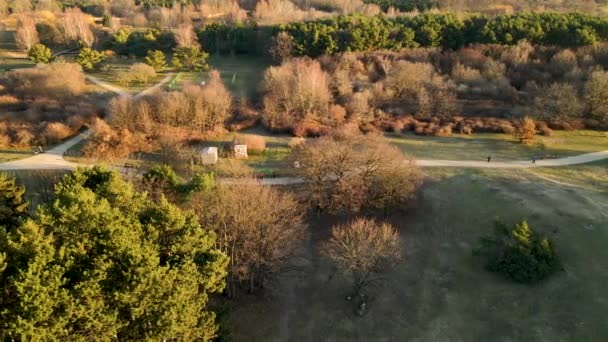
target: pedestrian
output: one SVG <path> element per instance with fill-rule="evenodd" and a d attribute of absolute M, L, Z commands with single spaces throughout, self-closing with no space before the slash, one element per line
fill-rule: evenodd
<path fill-rule="evenodd" d="M 536 156 L 533 156 L 532 159 L 532 164 L 535 164 L 536 162 Z"/>
<path fill-rule="evenodd" d="M 491 161 L 491 156 L 488 156 L 487 158 L 487 162 L 490 163 Z"/>

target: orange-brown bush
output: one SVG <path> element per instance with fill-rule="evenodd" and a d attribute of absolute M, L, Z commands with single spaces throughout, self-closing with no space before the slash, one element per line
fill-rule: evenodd
<path fill-rule="evenodd" d="M 40 139 L 41 143 L 46 144 L 52 144 L 57 143 L 73 135 L 76 132 L 71 128 L 63 123 L 57 122 L 53 122 L 51 123 L 47 123 L 41 134 Z"/>
<path fill-rule="evenodd" d="M 100 119 L 96 119 L 93 123 L 91 129 L 91 133 L 84 146 L 83 153 L 86 157 L 109 160 L 127 157 L 132 153 L 140 151 L 150 151 L 150 146 L 143 135 L 139 133 L 133 133 L 126 129 L 115 131 L 106 123 Z"/>
<path fill-rule="evenodd" d="M 24 99 L 49 98 L 61 101 L 66 101 L 75 96 L 81 95 L 84 90 L 86 85 L 84 75 L 80 66 L 74 63 L 54 63 L 34 68 L 18 69 L 8 73 L 9 88 L 14 96 Z"/>

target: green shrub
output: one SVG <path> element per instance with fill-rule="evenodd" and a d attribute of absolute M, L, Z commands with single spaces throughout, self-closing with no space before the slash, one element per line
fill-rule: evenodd
<path fill-rule="evenodd" d="M 166 59 L 165 55 L 162 51 L 158 50 L 148 50 L 145 59 L 145 63 L 150 66 L 153 67 L 156 72 L 160 72 L 161 71 L 166 67 Z"/>
<path fill-rule="evenodd" d="M 35 63 L 42 63 L 47 64 L 51 62 L 54 58 L 51 49 L 46 46 L 39 43 L 32 46 L 32 47 L 28 52 L 28 56 L 31 61 Z"/>
<path fill-rule="evenodd" d="M 159 184 L 174 187 L 180 184 L 180 180 L 174 170 L 170 166 L 165 164 L 161 166 L 154 166 L 143 175 L 143 182 L 149 184 Z"/>
<path fill-rule="evenodd" d="M 174 55 L 173 53 L 172 63 L 175 68 L 181 71 L 203 71 L 208 69 L 207 59 L 209 55 L 198 47 L 180 47 L 174 49 Z"/>
<path fill-rule="evenodd" d="M 534 283 L 544 279 L 562 268 L 561 264 L 552 242 L 547 238 L 533 231 L 525 220 L 511 229 L 504 224 L 498 223 L 493 236 L 488 236 L 480 238 L 480 246 L 475 250 L 475 254 L 485 259 L 485 266 L 488 270 L 502 275 L 517 282 L 524 283 Z"/>
<path fill-rule="evenodd" d="M 89 71 L 95 69 L 104 58 L 104 54 L 99 51 L 86 47 L 81 49 L 75 59 L 75 62 L 79 64 L 85 71 Z"/>

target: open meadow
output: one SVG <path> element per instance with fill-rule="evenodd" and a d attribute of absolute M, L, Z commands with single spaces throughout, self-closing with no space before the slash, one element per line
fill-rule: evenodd
<path fill-rule="evenodd" d="M 608 263 L 608 254 L 605 247 L 608 239 L 608 163 L 602 162 L 572 168 L 503 171 L 438 169 L 430 171 L 416 203 L 388 219 L 400 230 L 406 255 L 404 263 L 386 276 L 386 282 L 373 289 L 368 311 L 362 318 L 355 314 L 355 305 L 345 299 L 349 292 L 349 284 L 317 252 L 318 242 L 327 238 L 328 227 L 336 218 L 321 216 L 313 219 L 310 239 L 299 268 L 269 286 L 273 292 L 262 298 L 246 297 L 245 304 L 232 308 L 229 324 L 233 340 L 300 341 L 406 341 L 598 341 L 608 335 L 605 316 L 608 311 L 608 297 L 603 288 L 608 278 L 605 267 Z M 535 286 L 515 284 L 484 270 L 478 259 L 473 257 L 472 250 L 480 237 L 493 229 L 493 222 L 496 218 L 512 223 L 525 219 L 536 229 L 554 240 L 562 259 L 564 271 Z"/>

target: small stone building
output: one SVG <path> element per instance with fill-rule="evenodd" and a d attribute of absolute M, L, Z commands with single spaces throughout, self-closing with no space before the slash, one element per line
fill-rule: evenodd
<path fill-rule="evenodd" d="M 237 159 L 246 159 L 248 158 L 247 149 L 247 145 L 240 144 L 236 144 L 233 148 L 234 157 Z"/>
<path fill-rule="evenodd" d="M 204 147 L 201 152 L 201 161 L 203 165 L 212 165 L 217 163 L 218 161 L 218 148 L 216 147 Z"/>

